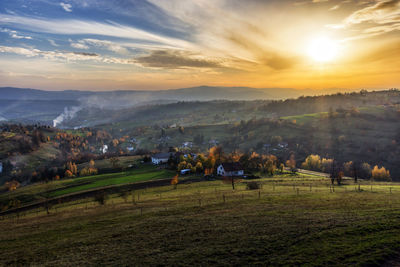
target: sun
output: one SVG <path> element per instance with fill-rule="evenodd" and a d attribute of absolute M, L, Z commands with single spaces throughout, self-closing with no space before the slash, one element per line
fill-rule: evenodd
<path fill-rule="evenodd" d="M 317 37 L 319 38 L 312 39 L 308 47 L 308 55 L 314 60 L 321 63 L 330 62 L 332 61 L 338 56 L 339 46 L 337 42 L 327 37 Z"/>

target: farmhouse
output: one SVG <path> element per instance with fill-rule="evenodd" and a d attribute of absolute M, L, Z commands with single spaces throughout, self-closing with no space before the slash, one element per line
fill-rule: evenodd
<path fill-rule="evenodd" d="M 242 176 L 244 175 L 244 171 L 243 168 L 239 162 L 234 162 L 232 163 L 223 163 L 218 166 L 217 170 L 217 174 L 221 176 Z"/>
<path fill-rule="evenodd" d="M 169 159 L 172 155 L 173 158 L 175 155 L 175 153 L 171 152 L 167 153 L 160 153 L 152 155 L 151 159 L 153 164 L 159 165 L 160 164 L 167 163 Z"/>

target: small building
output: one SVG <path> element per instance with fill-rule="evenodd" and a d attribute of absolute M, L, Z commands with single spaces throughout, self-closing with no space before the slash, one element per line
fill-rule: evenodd
<path fill-rule="evenodd" d="M 103 145 L 101 149 L 100 147 L 100 152 L 104 153 L 103 154 L 107 153 L 108 149 L 108 145 Z"/>
<path fill-rule="evenodd" d="M 288 143 L 284 142 L 282 142 L 277 145 L 277 146 L 282 149 L 284 149 L 288 147 Z"/>
<path fill-rule="evenodd" d="M 191 169 L 182 169 L 180 172 L 181 175 L 185 175 L 191 173 Z"/>
<path fill-rule="evenodd" d="M 217 174 L 220 176 L 231 176 L 229 177 L 236 176 L 243 176 L 244 174 L 244 170 L 242 166 L 239 162 L 235 162 L 231 163 L 223 163 L 218 166 L 217 170 Z"/>
<path fill-rule="evenodd" d="M 187 141 L 188 142 L 184 142 L 181 147 L 184 148 L 191 148 L 193 146 L 193 142 Z"/>
<path fill-rule="evenodd" d="M 169 159 L 172 155 L 173 158 L 175 155 L 175 153 L 171 152 L 167 153 L 161 153 L 155 154 L 151 156 L 152 163 L 156 165 L 167 163 Z"/>

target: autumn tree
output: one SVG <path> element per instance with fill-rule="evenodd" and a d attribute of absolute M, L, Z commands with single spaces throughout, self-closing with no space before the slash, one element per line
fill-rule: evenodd
<path fill-rule="evenodd" d="M 286 167 L 288 167 L 292 173 L 296 173 L 297 169 L 296 167 L 296 163 L 294 154 L 291 154 L 289 160 L 286 161 Z"/>
<path fill-rule="evenodd" d="M 64 176 L 67 178 L 72 178 L 74 175 L 73 174 L 70 170 L 66 170 Z"/>
<path fill-rule="evenodd" d="M 203 166 L 201 161 L 198 161 L 195 166 L 195 169 L 197 173 L 201 173 L 203 170 Z"/>
<path fill-rule="evenodd" d="M 78 173 L 76 164 L 70 161 L 71 162 L 67 162 L 66 167 L 66 171 L 67 171 L 71 172 L 72 176 L 76 176 L 77 174 Z"/>
<path fill-rule="evenodd" d="M 373 180 L 382 181 L 391 181 L 391 178 L 389 170 L 387 170 L 383 167 L 380 168 L 376 165 L 375 165 L 371 173 L 372 177 Z"/>
<path fill-rule="evenodd" d="M 5 183 L 5 187 L 6 187 L 8 191 L 13 191 L 17 189 L 20 185 L 20 183 L 18 181 L 14 180 L 10 181 Z"/>
<path fill-rule="evenodd" d="M 172 186 L 173 184 L 174 189 L 177 189 L 177 185 L 179 181 L 178 180 L 178 174 L 177 174 L 172 178 L 171 183 Z"/>
<path fill-rule="evenodd" d="M 309 155 L 301 165 L 302 168 L 305 169 L 317 171 L 321 171 L 321 167 L 322 167 L 321 163 L 321 159 L 319 155 L 317 155 L 311 154 L 313 155 Z"/>

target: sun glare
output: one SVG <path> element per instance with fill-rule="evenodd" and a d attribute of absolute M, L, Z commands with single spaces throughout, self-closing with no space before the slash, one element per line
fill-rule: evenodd
<path fill-rule="evenodd" d="M 332 61 L 337 57 L 339 48 L 337 42 L 326 37 L 320 37 L 312 40 L 309 45 L 308 50 L 308 55 L 314 60 L 318 62 L 328 62 Z"/>

